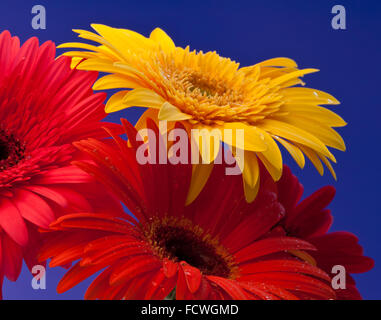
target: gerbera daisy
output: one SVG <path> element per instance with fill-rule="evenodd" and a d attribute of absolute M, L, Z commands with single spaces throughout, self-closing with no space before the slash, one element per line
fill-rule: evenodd
<path fill-rule="evenodd" d="M 327 233 L 332 223 L 333 218 L 329 209 L 326 208 L 332 200 L 335 194 L 335 189 L 331 186 L 327 186 L 320 189 L 300 202 L 303 192 L 303 187 L 298 180 L 291 172 L 289 168 L 285 166 L 283 176 L 277 184 L 277 189 L 278 199 L 285 209 L 285 215 L 280 222 L 278 227 L 273 230 L 274 234 L 281 235 L 286 235 L 303 239 L 309 242 L 315 246 L 317 250 L 309 253 L 313 261 L 312 263 L 325 271 L 329 274 L 332 274 L 332 267 L 336 265 L 344 266 L 347 273 L 346 289 L 336 291 L 338 299 L 361 299 L 361 295 L 356 288 L 355 282 L 349 274 L 356 273 L 363 273 L 368 271 L 374 267 L 374 260 L 363 255 L 363 249 L 358 243 L 358 239 L 354 234 L 347 232 L 337 232 Z"/>
<path fill-rule="evenodd" d="M 155 29 L 148 38 L 130 30 L 113 28 L 97 24 L 92 25 L 98 34 L 83 30 L 74 30 L 82 38 L 96 42 L 101 45 L 97 46 L 81 43 L 65 43 L 60 48 L 75 48 L 88 50 L 67 52 L 63 55 L 74 57 L 74 65 L 85 59 L 77 68 L 85 70 L 94 70 L 110 73 L 97 81 L 93 88 L 99 90 L 121 88 L 126 88 L 114 94 L 106 104 L 106 112 L 112 112 L 133 106 L 149 107 L 142 119 L 148 116 L 171 122 L 182 121 L 187 130 L 196 129 L 202 130 L 206 140 L 195 139 L 194 143 L 198 144 L 203 163 L 211 163 L 218 154 L 218 145 L 211 143 L 209 138 L 219 132 L 215 137 L 232 146 L 234 150 L 244 150 L 244 159 L 237 158 L 243 173 L 245 192 L 248 201 L 253 201 L 258 190 L 259 177 L 258 159 L 263 163 L 276 182 L 282 175 L 282 156 L 276 141 L 285 147 L 301 168 L 305 163 L 304 154 L 311 160 L 321 175 L 324 171 L 322 163 L 335 175 L 329 160 L 335 162 L 335 158 L 327 147 L 345 150 L 344 141 L 332 127 L 339 127 L 347 124 L 338 115 L 319 105 L 336 104 L 340 103 L 332 96 L 316 89 L 297 87 L 304 84 L 300 78 L 306 74 L 318 71 L 317 69 L 299 69 L 293 60 L 286 58 L 275 58 L 247 67 L 240 67 L 238 63 L 220 56 L 215 52 L 190 51 L 189 47 L 184 48 L 176 47 L 171 38 L 161 29 Z M 188 196 L 188 204 L 197 196 L 213 166 L 197 166 L 196 170 L 203 170 L 202 174 L 197 174 L 193 177 L 191 191 Z M 244 139 L 239 137 L 237 129 L 244 130 Z"/>
<path fill-rule="evenodd" d="M 99 122 L 105 117 L 103 102 L 105 98 L 105 93 L 94 94 L 91 88 L 97 77 L 97 73 L 70 69 L 70 58 L 64 57 L 55 60 L 55 45 L 51 42 L 46 42 L 40 46 L 37 38 L 31 38 L 21 46 L 18 37 L 12 37 L 7 30 L 0 34 L 0 299 L 3 276 L 15 281 L 20 273 L 23 257 L 30 268 L 37 263 L 35 255 L 38 248 L 39 238 L 37 228 L 45 228 L 65 210 L 92 210 L 93 206 L 101 203 L 100 199 L 105 199 L 106 195 L 96 190 L 91 177 L 69 163 L 73 160 L 79 158 L 79 152 L 71 145 L 73 141 L 87 137 L 101 138 L 107 135 L 101 126 L 113 127 L 117 125 Z M 83 193 L 87 193 L 88 197 L 84 198 Z"/>
<path fill-rule="evenodd" d="M 205 187 L 194 202 L 187 206 L 185 204 L 192 174 L 191 164 L 151 164 L 139 165 L 135 154 L 139 145 L 131 140 L 131 146 L 115 134 L 114 146 L 91 138 L 77 143 L 77 147 L 91 156 L 96 164 L 77 162 L 78 166 L 92 175 L 116 194 L 133 214 L 108 210 L 101 213 L 80 213 L 62 216 L 51 225 L 52 230 L 39 256 L 43 260 L 51 258 L 50 267 L 61 266 L 77 261 L 59 283 L 57 291 L 62 293 L 97 272 L 102 271 L 89 287 L 85 295 L 86 299 L 163 299 L 176 289 L 176 299 L 296 299 L 300 297 L 314 299 L 335 299 L 335 294 L 329 284 L 330 278 L 325 272 L 289 252 L 293 251 L 316 250 L 311 244 L 295 237 L 283 236 L 265 237 L 284 215 L 284 209 L 277 200 L 274 192 L 262 187 L 255 202 L 246 203 L 240 176 L 225 176 L 223 165 L 216 165 Z M 136 137 L 136 129 L 127 122 L 123 121 L 128 137 Z M 152 129 L 160 139 L 158 130 L 153 121 L 148 121 L 148 128 Z M 156 146 L 159 141 L 148 140 L 148 149 L 153 142 Z"/>

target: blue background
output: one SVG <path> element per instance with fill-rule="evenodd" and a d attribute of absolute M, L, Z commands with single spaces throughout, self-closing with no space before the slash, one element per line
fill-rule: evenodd
<path fill-rule="evenodd" d="M 193 49 L 212 50 L 238 61 L 243 65 L 249 65 L 272 57 L 283 56 L 294 58 L 301 67 L 318 67 L 322 72 L 305 77 L 308 86 L 327 91 L 339 99 L 342 104 L 333 108 L 348 122 L 348 126 L 339 130 L 346 142 L 348 151 L 334 153 L 339 163 L 335 167 L 338 177 L 337 182 L 327 173 L 321 178 L 308 162 L 303 172 L 294 165 L 287 156 L 284 162 L 291 164 L 295 174 L 300 177 L 307 194 L 326 184 L 333 184 L 337 189 L 337 195 L 331 206 L 335 218 L 333 230 L 348 230 L 358 235 L 367 255 L 375 258 L 376 266 L 372 271 L 355 277 L 363 297 L 367 299 L 381 299 L 380 262 L 381 257 L 380 244 L 380 163 L 379 135 L 381 114 L 380 105 L 380 38 L 381 24 L 380 15 L 381 1 L 301 1 L 297 0 L 235 1 L 171 1 L 149 0 L 65 1 L 3 1 L 1 3 L 0 30 L 7 29 L 23 41 L 32 36 L 38 37 L 41 41 L 54 40 L 57 44 L 76 40 L 71 28 L 89 29 L 89 24 L 93 22 L 128 28 L 147 35 L 157 26 L 163 28 L 174 40 L 177 45 L 184 46 L 189 44 Z M 59 296 L 54 288 L 65 271 L 57 268 L 47 271 L 47 290 L 34 291 L 31 287 L 31 277 L 25 267 L 17 283 L 6 281 L 4 287 L 4 296 L 8 299 L 82 299 L 88 281 Z M 31 26 L 31 7 L 36 4 L 44 5 L 47 11 L 47 30 L 33 30 Z M 344 5 L 347 13 L 347 30 L 333 30 L 331 26 L 331 8 L 336 4 Z M 142 110 L 132 109 L 110 116 L 116 122 L 122 115 L 134 123 Z"/>

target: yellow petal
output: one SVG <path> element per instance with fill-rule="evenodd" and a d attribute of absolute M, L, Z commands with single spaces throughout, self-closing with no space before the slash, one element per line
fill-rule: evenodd
<path fill-rule="evenodd" d="M 75 57 L 79 58 L 88 59 L 96 57 L 96 54 L 92 52 L 78 51 L 71 51 L 61 54 L 64 56 L 71 57 Z"/>
<path fill-rule="evenodd" d="M 245 167 L 241 168 L 244 180 L 248 186 L 248 187 L 253 188 L 259 183 L 259 167 L 257 157 L 255 153 L 251 152 L 245 151 L 244 156 L 244 166 Z"/>
<path fill-rule="evenodd" d="M 257 64 L 258 65 L 262 67 L 274 66 L 275 67 L 284 67 L 293 68 L 297 67 L 297 65 L 295 61 L 289 58 L 281 57 L 277 57 L 279 58 L 274 58 L 266 60 Z"/>
<path fill-rule="evenodd" d="M 78 33 L 78 37 L 96 42 L 105 46 L 110 46 L 112 47 L 110 43 L 106 41 L 106 40 L 97 34 L 86 30 L 78 29 L 72 29 L 73 32 Z"/>
<path fill-rule="evenodd" d="M 301 104 L 297 103 L 287 103 L 281 106 L 279 110 L 281 112 L 285 112 L 294 114 L 298 116 L 310 119 L 319 119 L 319 122 L 324 123 L 329 126 L 334 127 L 342 127 L 347 124 L 340 116 L 330 110 L 326 108 L 312 105 Z"/>
<path fill-rule="evenodd" d="M 137 88 L 135 89 L 130 91 L 124 96 L 123 103 L 128 106 L 146 107 L 159 109 L 163 104 L 165 100 L 155 92 L 145 88 Z"/>
<path fill-rule="evenodd" d="M 336 131 L 331 128 L 327 126 L 317 118 L 318 119 L 310 119 L 297 116 L 290 117 L 288 116 L 286 117 L 282 117 L 282 121 L 290 124 L 294 126 L 302 129 L 310 133 L 316 137 L 327 146 L 335 148 L 344 152 L 346 149 L 344 141 L 340 135 Z"/>
<path fill-rule="evenodd" d="M 327 158 L 325 156 L 318 154 L 319 157 L 327 167 L 335 180 L 337 180 L 337 177 L 335 172 L 331 164 Z"/>
<path fill-rule="evenodd" d="M 290 68 L 282 67 L 284 68 L 274 67 L 264 67 L 266 68 L 261 68 L 260 73 L 260 78 L 262 79 L 266 78 L 270 78 L 272 79 L 277 78 L 287 73 L 289 73 L 299 70 L 296 68 Z"/>
<path fill-rule="evenodd" d="M 119 58 L 119 59 L 123 59 L 123 53 L 121 52 L 108 41 L 106 39 L 99 35 L 85 30 L 74 29 L 72 30 L 80 35 L 78 37 L 82 38 L 99 43 L 100 44 L 109 49 L 113 56 L 115 56 Z"/>
<path fill-rule="evenodd" d="M 115 112 L 127 108 L 134 106 L 139 107 L 148 107 L 159 108 L 161 104 L 162 104 L 164 100 L 154 92 L 147 89 L 142 88 L 138 88 L 130 91 L 128 90 L 124 90 L 117 93 L 112 96 L 107 102 L 105 110 L 108 113 Z"/>
<path fill-rule="evenodd" d="M 282 172 L 283 166 L 281 170 L 279 170 L 279 168 L 274 167 L 272 163 L 265 157 L 264 157 L 262 153 L 257 153 L 257 156 L 263 164 L 271 176 L 274 181 L 278 181 L 281 177 L 282 176 Z"/>
<path fill-rule="evenodd" d="M 171 38 L 161 29 L 159 28 L 157 28 L 153 30 L 150 35 L 150 39 L 151 39 L 158 43 L 165 52 L 169 52 L 173 51 L 174 48 L 175 50 L 175 45 Z"/>
<path fill-rule="evenodd" d="M 120 33 L 126 36 L 131 40 L 130 43 L 134 45 L 139 49 L 143 48 L 147 50 L 150 50 L 154 48 L 154 42 L 150 39 L 137 32 L 127 29 L 118 29 Z"/>
<path fill-rule="evenodd" d="M 222 138 L 222 134 L 219 129 L 206 126 L 195 126 L 191 132 L 192 143 L 194 143 L 201 156 L 203 163 L 209 163 L 213 162 L 216 158 L 220 150 L 220 146 Z"/>
<path fill-rule="evenodd" d="M 297 147 L 283 139 L 279 137 L 275 136 L 272 137 L 275 139 L 283 145 L 293 158 L 299 166 L 300 168 L 304 168 L 305 164 L 305 158 L 303 154 L 298 147 Z"/>
<path fill-rule="evenodd" d="M 223 135 L 223 141 L 229 145 L 234 146 L 240 149 L 250 151 L 264 151 L 268 148 L 265 142 L 265 138 L 263 135 L 263 131 L 254 126 L 253 126 L 238 122 L 232 122 L 228 123 L 225 123 L 221 126 L 218 127 L 221 128 Z M 236 130 L 243 130 L 241 135 L 240 131 Z M 227 131 L 224 130 L 227 129 Z"/>
<path fill-rule="evenodd" d="M 130 77 L 115 75 L 116 74 L 111 74 L 102 77 L 95 82 L 93 86 L 94 91 L 95 90 L 105 90 L 119 88 L 131 88 L 131 89 L 135 88 L 139 86 L 139 83 L 135 81 L 131 78 Z"/>
<path fill-rule="evenodd" d="M 258 183 L 254 186 L 252 187 L 244 180 L 243 179 L 245 199 L 248 203 L 252 203 L 255 199 L 258 193 L 260 184 L 258 179 Z"/>
<path fill-rule="evenodd" d="M 298 78 L 305 75 L 306 74 L 317 72 L 319 71 L 318 69 L 308 68 L 310 69 L 306 69 L 300 70 L 286 74 L 272 80 L 271 79 L 270 85 L 273 86 L 278 86 L 283 84 L 288 81 L 293 79 Z"/>
<path fill-rule="evenodd" d="M 123 100 L 124 96 L 130 91 L 126 90 L 123 90 L 121 91 L 120 91 L 111 96 L 107 102 L 105 108 L 105 112 L 108 113 L 115 112 L 126 108 L 129 106 L 124 105 Z"/>
<path fill-rule="evenodd" d="M 85 54 L 83 53 L 89 54 L 90 57 L 102 59 L 118 60 L 119 58 L 118 54 L 113 51 L 113 50 L 109 48 L 104 45 L 96 46 L 78 42 L 71 42 L 69 43 L 64 43 L 58 46 L 57 48 L 75 48 L 88 50 L 90 51 L 70 51 L 63 54 L 63 55 L 68 56 L 74 56 L 72 57 L 79 56 L 77 57 L 82 56 Z M 96 35 L 91 33 L 96 39 L 92 39 L 96 41 L 99 40 L 95 37 L 99 37 Z M 104 42 L 102 37 L 100 42 Z"/>
<path fill-rule="evenodd" d="M 71 60 L 71 66 L 70 64 L 71 69 L 77 68 L 79 63 L 84 59 L 77 57 L 73 57 Z"/>
<path fill-rule="evenodd" d="M 322 175 L 324 174 L 324 168 L 317 153 L 313 150 L 309 148 L 302 145 L 298 145 L 299 147 L 310 160 L 313 164 L 321 176 Z"/>
<path fill-rule="evenodd" d="M 280 91 L 281 94 L 287 99 L 292 99 L 293 101 L 306 99 L 308 100 L 317 101 L 319 105 L 320 104 L 331 104 L 336 105 L 341 103 L 336 99 L 336 98 L 329 94 L 325 92 L 318 90 L 310 88 L 296 87 L 292 87 L 294 88 L 286 88 Z"/>
<path fill-rule="evenodd" d="M 284 122 L 276 120 L 270 119 L 265 119 L 257 126 L 270 133 L 287 139 L 288 140 L 296 142 L 311 148 L 316 151 L 321 153 L 329 158 L 333 161 L 335 161 L 334 157 L 324 144 L 317 138 L 304 130 Z"/>
<path fill-rule="evenodd" d="M 260 176 L 258 160 L 255 152 L 248 151 L 244 151 L 244 157 L 243 162 L 237 160 L 237 163 L 242 173 L 242 178 L 244 189 L 245 198 L 248 203 L 250 203 L 254 201 L 256 197 L 259 190 L 260 180 Z M 232 150 L 233 155 L 237 159 L 237 150 Z"/>
<path fill-rule="evenodd" d="M 128 64 L 121 62 L 114 62 L 113 65 L 116 69 L 117 67 L 118 73 L 136 76 L 141 78 L 146 79 L 146 76 L 141 72 L 137 69 Z"/>
<path fill-rule="evenodd" d="M 149 49 L 152 48 L 152 44 L 149 39 L 146 38 L 138 33 L 125 29 L 119 29 L 100 24 L 91 24 L 91 27 L 95 30 L 112 45 L 113 48 L 126 60 L 128 60 L 129 49 L 133 49 L 133 50 L 141 48 Z"/>
<path fill-rule="evenodd" d="M 212 171 L 214 165 L 215 164 L 212 163 L 208 164 L 197 164 L 193 165 L 192 170 L 192 176 L 190 186 L 187 197 L 186 204 L 187 205 L 188 205 L 194 201 L 197 197 L 205 185 Z"/>
<path fill-rule="evenodd" d="M 239 69 L 240 71 L 244 72 L 244 73 L 247 77 L 251 77 L 251 81 L 256 81 L 258 78 L 261 72 L 261 68 L 257 65 L 253 65 L 253 66 L 244 67 Z"/>
<path fill-rule="evenodd" d="M 67 42 L 69 43 L 64 43 L 57 46 L 58 49 L 65 48 L 74 48 L 83 49 L 96 52 L 98 51 L 99 47 L 97 46 L 92 45 L 78 42 Z"/>
<path fill-rule="evenodd" d="M 121 67 L 118 66 L 118 64 L 111 62 L 113 61 L 102 59 L 92 59 L 94 58 L 83 61 L 78 67 L 79 70 L 94 71 L 110 73 L 120 74 L 129 76 L 139 81 L 139 80 L 138 76 L 141 75 L 139 71 L 131 67 L 128 69 Z"/>
<path fill-rule="evenodd" d="M 264 131 L 262 131 L 262 133 L 264 137 L 264 141 L 267 146 L 266 150 L 260 153 L 267 161 L 267 162 L 271 164 L 272 170 L 274 170 L 273 177 L 276 181 L 280 179 L 282 173 L 283 165 L 282 156 L 278 146 L 271 135 Z"/>
<path fill-rule="evenodd" d="M 192 119 L 192 116 L 184 113 L 179 110 L 179 109 L 168 102 L 164 102 L 161 106 L 158 117 L 159 117 L 159 120 L 176 121 L 178 121 Z"/>

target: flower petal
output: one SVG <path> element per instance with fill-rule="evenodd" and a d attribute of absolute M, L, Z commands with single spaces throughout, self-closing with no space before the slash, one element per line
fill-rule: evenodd
<path fill-rule="evenodd" d="M 151 39 L 158 43 L 165 52 L 171 52 L 174 48 L 175 50 L 175 45 L 173 41 L 163 30 L 159 28 L 155 28 L 151 33 L 150 35 L 150 39 Z"/>
<path fill-rule="evenodd" d="M 184 120 L 192 119 L 192 116 L 188 114 L 182 113 L 179 109 L 168 102 L 164 102 L 161 107 L 158 116 L 159 120 L 173 121 L 177 121 Z"/>
<path fill-rule="evenodd" d="M 15 205 L 9 200 L 5 198 L 0 198 L 0 225 L 4 230 L 15 242 L 21 246 L 25 246 L 28 241 L 28 231 L 25 223 L 19 211 Z"/>

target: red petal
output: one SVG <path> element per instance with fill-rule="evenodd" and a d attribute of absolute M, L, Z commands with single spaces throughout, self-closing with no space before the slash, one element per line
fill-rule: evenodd
<path fill-rule="evenodd" d="M 202 275 L 199 269 L 196 268 L 189 265 L 184 262 L 181 262 L 180 265 L 184 273 L 184 276 L 189 290 L 192 294 L 196 292 L 199 288 L 201 283 Z"/>
<path fill-rule="evenodd" d="M 155 269 L 159 269 L 160 265 L 159 260 L 151 255 L 146 255 L 148 256 L 139 257 L 131 259 L 124 263 L 119 266 L 115 269 L 110 277 L 110 285 L 118 285 L 124 282 L 126 282 L 143 273 L 155 270 Z"/>
<path fill-rule="evenodd" d="M 205 278 L 207 277 L 202 277 L 201 282 L 201 283 L 198 290 L 194 293 L 194 296 L 195 300 L 206 300 L 210 299 L 210 296 L 213 289 L 212 288 L 209 282 L 210 281 Z"/>
<path fill-rule="evenodd" d="M 302 262 L 295 260 L 291 260 L 286 259 L 282 260 L 272 260 L 260 261 L 253 263 L 241 266 L 241 273 L 246 279 L 250 278 L 250 274 L 260 273 L 267 272 L 274 272 L 278 271 L 287 272 L 301 273 L 311 275 L 325 280 L 330 282 L 330 277 L 322 270 L 307 263 Z"/>
<path fill-rule="evenodd" d="M 66 167 L 55 169 L 50 170 L 41 177 L 34 180 L 36 184 L 56 184 L 79 183 L 86 183 L 94 181 L 92 177 L 82 170 L 74 166 L 69 166 L 71 167 Z"/>
<path fill-rule="evenodd" d="M 25 188 L 49 199 L 55 202 L 62 207 L 67 207 L 68 203 L 68 199 L 64 197 L 58 192 L 51 188 L 37 185 L 32 185 L 34 186 L 25 186 Z"/>
<path fill-rule="evenodd" d="M 146 246 L 142 245 L 141 241 L 134 241 L 136 242 L 128 241 L 130 242 L 125 242 L 118 245 L 113 246 L 105 250 L 99 251 L 94 254 L 86 254 L 84 258 L 81 262 L 81 265 L 94 264 L 112 264 L 123 258 L 130 258 L 135 256 L 142 255 L 152 254 L 152 250 Z"/>
<path fill-rule="evenodd" d="M 284 165 L 283 169 L 283 173 L 281 179 L 277 182 L 278 190 L 278 198 L 280 202 L 285 208 L 287 212 L 287 216 L 290 217 L 294 215 L 293 210 L 297 205 L 301 198 L 303 194 L 303 187 L 298 180 L 292 173 L 288 166 Z"/>
<path fill-rule="evenodd" d="M 273 253 L 289 250 L 317 250 L 314 246 L 307 242 L 296 238 L 286 237 L 279 237 L 275 238 L 268 238 L 260 240 L 245 248 L 237 252 L 235 255 L 236 260 L 241 263 L 260 257 Z"/>
<path fill-rule="evenodd" d="M 99 274 L 96 278 L 90 285 L 86 291 L 84 298 L 88 300 L 91 300 L 100 299 L 101 297 L 104 293 L 109 287 L 109 277 L 111 273 L 112 268 L 109 267 L 104 271 Z"/>
<path fill-rule="evenodd" d="M 26 225 L 19 212 L 16 206 L 9 200 L 3 197 L 0 201 L 0 225 L 9 236 L 17 243 L 21 246 L 25 246 L 28 241 L 28 231 Z"/>
<path fill-rule="evenodd" d="M 178 268 L 178 263 L 176 263 L 168 259 L 164 259 L 163 262 L 163 271 L 166 276 L 166 277 L 170 278 L 176 275 Z"/>
<path fill-rule="evenodd" d="M 190 292 L 185 278 L 184 272 L 179 271 L 178 273 L 176 289 L 176 300 L 193 300 L 194 297 L 193 296 Z"/>
<path fill-rule="evenodd" d="M 252 283 L 240 283 L 242 287 L 243 287 L 250 292 L 257 296 L 261 299 L 268 300 L 278 300 L 277 297 L 287 300 L 299 300 L 297 299 L 299 298 L 292 294 L 288 291 L 281 288 L 277 286 L 270 285 L 270 284 L 260 282 L 256 283 L 254 282 L 250 282 Z"/>
<path fill-rule="evenodd" d="M 21 271 L 23 257 L 21 248 L 11 239 L 7 235 L 3 234 L 1 243 L 2 247 L 3 257 L 3 273 L 8 279 L 12 281 L 16 281 Z"/>
<path fill-rule="evenodd" d="M 62 293 L 70 289 L 79 283 L 92 275 L 106 266 L 102 265 L 96 265 L 88 267 L 81 267 L 78 262 L 75 266 L 70 269 L 60 281 L 58 285 L 57 286 L 57 291 L 58 293 Z"/>
<path fill-rule="evenodd" d="M 54 214 L 52 210 L 46 202 L 39 196 L 34 193 L 24 190 L 18 189 L 15 197 L 13 200 L 13 202 L 23 217 L 38 226 L 42 228 L 47 228 L 51 222 L 55 220 Z"/>
<path fill-rule="evenodd" d="M 226 239 L 222 241 L 225 246 L 233 252 L 246 246 L 267 232 L 277 223 L 284 213 L 284 208 L 276 201 L 276 195 L 272 193 L 265 194 L 266 199 L 263 198 L 264 204 L 254 209 L 254 212 L 240 223 L 237 227 L 230 231 Z"/>
<path fill-rule="evenodd" d="M 232 299 L 237 300 L 247 300 L 248 298 L 243 289 L 236 281 L 219 277 L 213 276 L 207 276 L 208 279 L 216 284 L 220 287 L 227 293 L 231 296 Z"/>
<path fill-rule="evenodd" d="M 312 254 L 318 262 L 318 265 L 329 273 L 334 265 L 344 265 L 348 273 L 361 273 L 366 272 L 373 268 L 374 264 L 374 260 L 363 255 L 363 248 L 358 243 L 357 237 L 351 233 L 347 232 L 333 232 L 322 236 L 314 237 L 308 239 L 318 250 Z"/>
<path fill-rule="evenodd" d="M 164 274 L 162 269 L 160 269 L 157 273 L 155 277 L 153 279 L 150 286 L 146 292 L 145 296 L 144 297 L 145 300 L 162 300 L 169 295 L 174 288 L 176 284 L 176 278 L 168 279 Z"/>
<path fill-rule="evenodd" d="M 335 294 L 331 287 L 325 282 L 321 281 L 309 276 L 305 276 L 301 274 L 297 274 L 285 272 L 273 272 L 269 273 L 255 274 L 250 276 L 250 281 L 255 282 L 261 282 L 297 292 L 302 292 L 306 293 L 311 294 L 320 298 L 321 299 L 335 299 Z"/>
<path fill-rule="evenodd" d="M 327 207 L 335 196 L 335 188 L 332 186 L 326 186 L 321 188 L 305 199 L 296 207 L 294 211 L 294 215 L 293 219 L 295 219 L 301 215 L 309 215 L 309 212 L 315 212 L 320 211 Z M 292 219 L 288 220 L 288 224 L 292 223 Z"/>
<path fill-rule="evenodd" d="M 107 231 L 115 233 L 126 233 L 134 231 L 132 226 L 122 220 L 106 214 L 90 213 L 79 213 L 77 214 L 69 214 L 59 218 L 53 223 L 51 225 L 52 228 L 75 229 L 81 229 L 100 230 Z"/>

